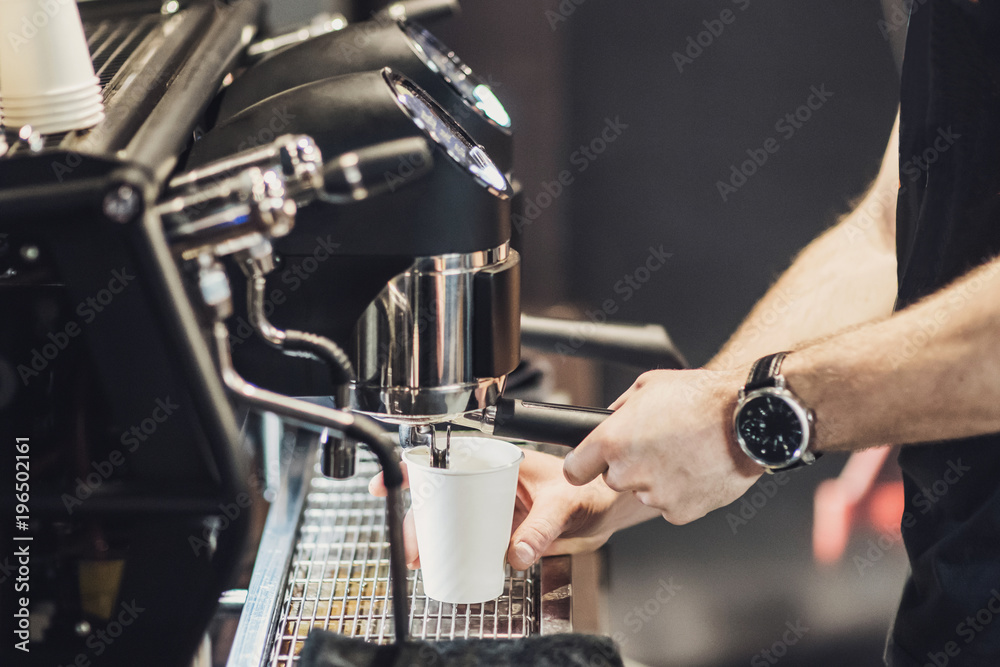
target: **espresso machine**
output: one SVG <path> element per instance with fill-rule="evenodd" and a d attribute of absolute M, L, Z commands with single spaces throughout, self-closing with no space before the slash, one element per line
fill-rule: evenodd
<path fill-rule="evenodd" d="M 510 135 L 496 104 L 480 86 L 452 85 L 477 80 L 413 20 L 424 3 L 400 3 L 351 35 L 383 33 L 407 48 L 422 68 L 445 81 L 438 100 L 404 73 L 403 57 L 355 71 L 330 70 L 283 89 L 254 94 L 256 67 L 315 48 L 308 40 L 261 58 L 261 5 L 255 0 L 225 3 L 85 3 L 81 10 L 107 117 L 92 130 L 41 137 L 29 127 L 7 128 L 0 143 L 0 308 L 13 324 L 0 329 L 0 430 L 6 442 L 25 437 L 33 461 L 29 514 L 5 497 L 3 511 L 25 515 L 24 537 L 31 537 L 30 639 L 36 664 L 140 664 L 154 655 L 158 665 L 210 664 L 204 632 L 222 612 L 239 615 L 228 665 L 293 665 L 312 628 L 382 644 L 414 638 L 523 638 L 572 630 L 569 559 L 550 559 L 528 572 L 510 572 L 504 596 L 484 605 L 440 605 L 422 596 L 419 574 L 406 573 L 401 554 L 402 491 L 397 445 L 435 444 L 435 425 L 464 425 L 490 434 L 543 442 L 578 443 L 607 412 L 514 401 L 503 396 L 526 339 L 543 348 L 577 333 L 569 324 L 520 316 L 519 253 L 510 246 Z M 611 351 L 620 335 L 633 336 L 629 348 L 678 359 L 664 333 L 628 327 L 591 332 L 592 349 Z M 5 623 L 23 626 L 8 608 L 16 600 L 6 561 L 0 583 Z M 366 476 L 382 469 L 390 493 L 387 503 L 366 494 Z M 254 526 L 254 510 L 263 494 L 269 501 L 263 526 Z M 235 577 L 254 543 L 250 581 Z M 470 118 L 459 122 L 449 113 L 459 101 Z M 25 657 L 4 646 L 5 664 Z M 15 522 L 4 515 L 4 537 Z M 312 39 L 335 41 L 335 31 Z"/>

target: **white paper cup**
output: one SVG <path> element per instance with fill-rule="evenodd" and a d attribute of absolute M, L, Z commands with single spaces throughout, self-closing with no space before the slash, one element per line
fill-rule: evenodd
<path fill-rule="evenodd" d="M 18 120 L 39 121 L 50 118 L 77 117 L 86 117 L 103 110 L 103 105 L 99 102 L 92 101 L 85 104 L 58 106 L 47 109 L 23 109 L 4 106 L 2 110 L 5 117 L 14 118 Z"/>
<path fill-rule="evenodd" d="M 452 436 L 451 441 L 450 467 L 445 469 L 430 468 L 428 447 L 418 447 L 404 452 L 403 459 L 407 463 L 411 496 L 425 595 L 441 602 L 467 604 L 484 602 L 501 596 L 505 582 L 505 557 L 511 534 L 519 465 L 524 456 L 520 448 L 508 442 L 482 437 Z"/>
<path fill-rule="evenodd" d="M 11 93 L 4 94 L 0 90 L 0 100 L 7 104 L 15 104 L 28 105 L 41 104 L 50 101 L 68 102 L 73 100 L 86 99 L 95 94 L 100 94 L 99 78 L 95 76 L 85 83 L 70 89 L 42 94 L 30 95 Z"/>
<path fill-rule="evenodd" d="M 4 107 L 28 106 L 32 109 L 24 114 L 15 114 L 4 121 L 11 125 L 29 124 L 42 133 L 58 132 L 91 127 L 104 117 L 93 108 L 95 98 L 86 93 L 100 91 L 76 2 L 72 0 L 0 0 L 0 93 L 4 100 Z M 69 114 L 65 104 L 79 101 L 76 115 Z M 54 120 L 53 110 L 46 107 L 47 103 L 59 105 L 59 120 Z"/>
<path fill-rule="evenodd" d="M 56 110 L 72 110 L 82 105 L 101 104 L 103 99 L 101 92 L 93 86 L 88 86 L 87 88 L 70 96 L 29 99 L 21 98 L 0 97 L 0 107 L 9 110 L 37 111 Z"/>
<path fill-rule="evenodd" d="M 99 105 L 94 108 L 82 109 L 73 112 L 20 115 L 4 112 L 0 114 L 6 127 L 11 128 L 18 128 L 28 125 L 41 134 L 53 134 L 78 130 L 95 126 L 104 118 L 103 106 Z"/>

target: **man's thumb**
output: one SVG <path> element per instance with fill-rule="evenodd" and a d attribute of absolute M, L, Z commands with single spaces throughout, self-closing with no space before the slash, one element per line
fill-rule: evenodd
<path fill-rule="evenodd" d="M 563 532 L 567 517 L 567 510 L 556 503 L 542 503 L 536 502 L 527 516 L 513 534 L 508 552 L 508 561 L 515 570 L 525 570 L 535 562 Z"/>

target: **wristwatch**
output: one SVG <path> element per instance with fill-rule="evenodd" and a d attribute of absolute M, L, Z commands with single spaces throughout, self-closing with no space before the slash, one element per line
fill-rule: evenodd
<path fill-rule="evenodd" d="M 819 454 L 809 450 L 813 439 L 815 415 L 788 387 L 780 368 L 787 351 L 764 356 L 753 365 L 746 383 L 739 393 L 733 421 L 737 440 L 741 448 L 751 459 L 771 473 L 813 463 Z"/>

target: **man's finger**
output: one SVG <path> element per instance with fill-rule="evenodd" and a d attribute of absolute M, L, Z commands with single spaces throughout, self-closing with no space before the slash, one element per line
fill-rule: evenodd
<path fill-rule="evenodd" d="M 617 398 L 609 407 L 609 410 L 616 411 L 624 405 L 639 389 L 639 379 L 637 381 L 630 385 L 628 389 Z"/>
<path fill-rule="evenodd" d="M 387 497 L 387 491 L 384 482 L 382 473 L 380 472 L 370 480 L 368 488 L 369 492 L 374 496 L 379 497 Z M 404 489 L 408 488 L 408 473 L 406 463 L 400 463 L 403 476 L 403 481 L 402 488 Z"/>
<path fill-rule="evenodd" d="M 406 512 L 403 523 L 403 532 L 406 564 L 408 569 L 416 569 L 420 568 L 419 550 L 416 535 L 415 525 L 412 510 Z"/>
<path fill-rule="evenodd" d="M 539 498 L 513 534 L 507 555 L 508 561 L 515 570 L 525 570 L 535 562 L 563 532 L 568 518 L 568 507 L 558 502 L 546 502 Z"/>
<path fill-rule="evenodd" d="M 636 386 L 633 384 L 609 406 L 609 410 L 616 411 L 622 407 L 636 390 Z"/>
<path fill-rule="evenodd" d="M 582 486 L 599 476 L 609 467 L 603 452 L 600 439 L 596 438 L 592 433 L 564 459 L 563 470 L 565 478 L 573 485 Z M 597 430 L 601 430 L 601 425 Z"/>

